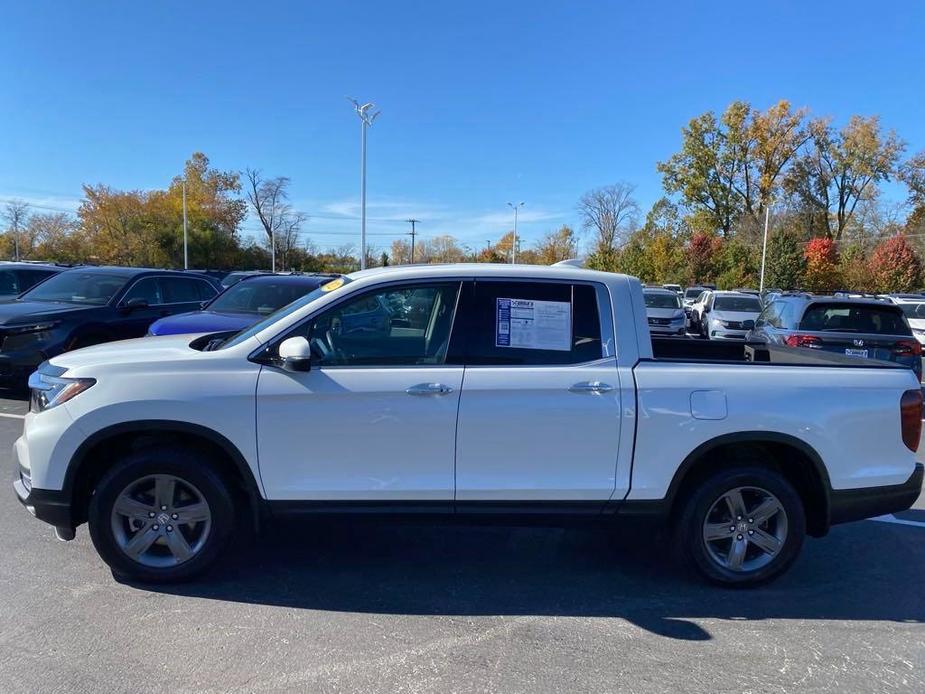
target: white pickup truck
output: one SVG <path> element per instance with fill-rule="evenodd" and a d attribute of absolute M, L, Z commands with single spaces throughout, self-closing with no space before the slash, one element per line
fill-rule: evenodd
<path fill-rule="evenodd" d="M 907 509 L 920 493 L 924 468 L 914 460 L 921 430 L 922 394 L 912 371 L 891 364 L 795 359 L 798 349 L 750 355 L 745 345 L 650 340 L 641 285 L 635 278 L 575 268 L 461 264 L 373 269 L 336 279 L 239 334 L 154 337 L 90 347 L 52 358 L 31 377 L 31 409 L 15 448 L 15 490 L 25 507 L 68 540 L 85 521 L 97 551 L 116 574 L 148 582 L 186 579 L 208 568 L 243 527 L 281 514 L 418 514 L 419 518 L 510 522 L 512 514 L 553 523 L 585 519 L 610 524 L 641 516 L 664 523 L 679 554 L 704 577 L 723 584 L 752 585 L 772 579 L 793 564 L 806 534 L 823 536 L 832 524 Z"/>

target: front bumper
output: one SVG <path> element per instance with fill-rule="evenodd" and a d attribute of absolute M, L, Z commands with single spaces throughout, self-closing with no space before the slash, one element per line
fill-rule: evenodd
<path fill-rule="evenodd" d="M 65 491 L 30 488 L 26 480 L 21 476 L 13 481 L 13 487 L 19 501 L 35 517 L 57 528 L 73 530 L 74 526 L 71 501 L 70 496 Z"/>
<path fill-rule="evenodd" d="M 715 329 L 710 329 L 709 336 L 710 339 L 723 340 L 744 340 L 747 334 L 748 330 L 738 330 L 721 328 Z"/>
<path fill-rule="evenodd" d="M 922 463 L 916 463 L 915 469 L 907 481 L 896 485 L 843 490 L 831 490 L 830 495 L 830 524 L 837 524 L 895 513 L 909 509 L 921 494 L 925 467 Z"/>

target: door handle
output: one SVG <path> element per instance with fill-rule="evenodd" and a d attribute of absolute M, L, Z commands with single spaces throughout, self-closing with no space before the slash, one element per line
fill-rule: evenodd
<path fill-rule="evenodd" d="M 584 393 L 605 393 L 613 390 L 613 386 L 599 381 L 592 381 L 577 383 L 569 387 L 569 392 Z"/>
<path fill-rule="evenodd" d="M 454 390 L 452 387 L 439 383 L 420 383 L 406 389 L 406 393 L 410 395 L 442 395 L 450 393 Z"/>

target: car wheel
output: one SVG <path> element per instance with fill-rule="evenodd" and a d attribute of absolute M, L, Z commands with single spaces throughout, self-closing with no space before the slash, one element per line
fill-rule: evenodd
<path fill-rule="evenodd" d="M 781 474 L 765 468 L 744 467 L 724 470 L 699 483 L 687 497 L 675 529 L 676 542 L 687 564 L 709 581 L 726 586 L 751 587 L 773 580 L 789 568 L 800 552 L 805 535 L 805 513 L 800 495 Z"/>
<path fill-rule="evenodd" d="M 186 580 L 204 572 L 215 563 L 234 528 L 233 502 L 228 486 L 209 460 L 200 458 L 185 448 L 169 446 L 147 448 L 126 456 L 110 469 L 97 484 L 89 506 L 88 517 L 90 536 L 98 553 L 117 576 L 142 582 L 165 583 Z"/>

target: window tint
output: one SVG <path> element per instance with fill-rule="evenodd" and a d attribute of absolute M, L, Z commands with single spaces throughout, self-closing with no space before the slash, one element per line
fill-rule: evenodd
<path fill-rule="evenodd" d="M 130 280 L 130 276 L 118 275 L 107 272 L 72 270 L 59 273 L 33 288 L 23 295 L 22 300 L 37 301 L 53 301 L 99 305 L 105 305 Z"/>
<path fill-rule="evenodd" d="M 726 296 L 720 295 L 715 298 L 714 303 L 714 308 L 719 311 L 760 312 L 761 308 L 761 304 L 757 298 L 753 297 Z"/>
<path fill-rule="evenodd" d="M 670 294 L 658 292 L 644 292 L 644 300 L 647 308 L 656 308 L 667 309 L 680 308 L 680 301 L 678 296 Z"/>
<path fill-rule="evenodd" d="M 781 328 L 781 315 L 784 305 L 780 302 L 774 302 L 765 310 L 764 321 L 770 326 L 776 328 Z"/>
<path fill-rule="evenodd" d="M 25 291 L 50 276 L 58 273 L 54 271 L 44 270 L 22 270 L 18 272 L 19 278 L 19 292 Z"/>
<path fill-rule="evenodd" d="M 469 348 L 468 363 L 475 365 L 548 365 L 578 363 L 600 359 L 602 355 L 601 330 L 595 289 L 590 285 L 559 283 L 478 281 L 476 285 L 469 317 Z M 528 302 L 553 302 L 548 304 L 525 303 L 518 307 L 516 300 Z M 532 341 L 536 347 L 519 346 Z"/>
<path fill-rule="evenodd" d="M 899 305 L 906 317 L 910 319 L 919 319 L 917 320 L 925 319 L 925 303 L 903 303 Z"/>
<path fill-rule="evenodd" d="M 806 310 L 800 323 L 800 330 L 819 332 L 840 332 L 893 335 L 911 335 L 911 331 L 900 310 L 892 308 L 858 304 L 812 304 Z"/>
<path fill-rule="evenodd" d="M 307 328 L 307 336 L 311 344 L 314 362 L 320 366 L 376 365 L 432 365 L 445 363 L 452 329 L 459 282 L 431 285 L 398 286 L 373 292 L 341 303 L 316 317 Z"/>
<path fill-rule="evenodd" d="M 161 278 L 161 285 L 164 295 L 164 303 L 193 303 L 212 298 L 217 293 L 209 283 L 199 279 L 182 277 Z"/>
<path fill-rule="evenodd" d="M 209 310 L 239 312 L 261 315 L 268 315 L 308 293 L 314 288 L 309 284 L 301 282 L 296 283 L 283 280 L 267 281 L 255 280 L 247 280 L 235 284 L 208 306 Z"/>
<path fill-rule="evenodd" d="M 19 279 L 14 271 L 6 270 L 0 272 L 0 296 L 14 296 L 22 292 L 19 288 Z"/>
<path fill-rule="evenodd" d="M 144 299 L 150 305 L 155 305 L 164 303 L 161 293 L 161 288 L 157 277 L 147 277 L 138 281 L 131 287 L 122 300 L 123 304 L 135 299 Z"/>

